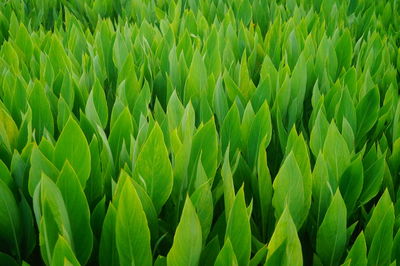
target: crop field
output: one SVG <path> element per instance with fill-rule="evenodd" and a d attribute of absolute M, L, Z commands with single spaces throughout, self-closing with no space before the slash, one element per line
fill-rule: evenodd
<path fill-rule="evenodd" d="M 400 265 L 400 0 L 55 0 L 0 0 L 0 266 L 28 265 L 175 266 L 215 265 L 219 266 L 296 265 L 334 266 Z"/>

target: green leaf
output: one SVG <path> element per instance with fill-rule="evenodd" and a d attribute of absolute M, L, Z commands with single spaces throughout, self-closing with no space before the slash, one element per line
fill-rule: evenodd
<path fill-rule="evenodd" d="M 313 200 L 312 203 L 311 211 L 314 216 L 316 221 L 316 225 L 319 226 L 321 223 L 329 206 L 329 204 L 333 195 L 333 192 L 329 182 L 329 178 L 328 173 L 327 164 L 322 153 L 319 153 L 318 157 L 313 170 L 312 197 Z"/>
<path fill-rule="evenodd" d="M 215 262 L 217 257 L 219 253 L 221 248 L 220 247 L 218 236 L 214 236 L 205 246 L 202 251 L 202 253 L 200 259 L 199 265 L 211 265 Z"/>
<path fill-rule="evenodd" d="M 219 253 L 217 257 L 214 265 L 217 266 L 237 266 L 238 264 L 232 245 L 228 237 L 225 242 L 223 247 Z"/>
<path fill-rule="evenodd" d="M 54 123 L 51 108 L 43 87 L 39 82 L 35 82 L 33 86 L 32 90 L 29 96 L 29 104 L 32 110 L 32 125 L 36 132 L 36 137 L 37 141 L 40 141 L 43 135 L 44 130 L 47 130 L 52 136 L 54 132 Z"/>
<path fill-rule="evenodd" d="M 242 20 L 242 21 L 245 26 L 249 25 L 250 22 L 252 17 L 252 7 L 249 1 L 250 0 L 245 0 L 241 2 L 238 12 L 237 17 L 238 20 Z"/>
<path fill-rule="evenodd" d="M 38 146 L 33 147 L 30 159 L 31 167 L 29 171 L 28 189 L 31 196 L 33 196 L 35 188 L 40 181 L 42 173 L 46 174 L 49 177 L 54 181 L 56 180 L 59 174 L 58 170 L 52 163 L 40 150 Z"/>
<path fill-rule="evenodd" d="M 260 265 L 263 260 L 265 262 L 268 251 L 268 245 L 263 245 L 252 258 L 249 265 L 252 266 Z"/>
<path fill-rule="evenodd" d="M 40 206 L 40 210 L 35 209 L 35 213 L 39 229 L 39 236 L 42 257 L 46 264 L 50 264 L 52 260 L 53 251 L 59 236 L 62 235 L 71 246 L 73 245 L 72 238 L 72 232 L 67 209 L 60 191 L 56 185 L 50 178 L 43 174 L 39 184 L 35 191 L 34 199 L 37 198 L 40 202 L 34 204 Z M 39 197 L 39 192 L 40 194 L 40 200 Z"/>
<path fill-rule="evenodd" d="M 362 231 L 358 236 L 351 248 L 347 256 L 345 261 L 350 261 L 350 265 L 367 265 L 367 248 L 365 240 L 364 234 Z"/>
<path fill-rule="evenodd" d="M 290 97 L 291 99 L 291 103 L 289 106 L 289 124 L 288 128 L 290 129 L 295 122 L 299 119 L 303 111 L 303 104 L 306 92 L 307 78 L 307 68 L 305 59 L 303 53 L 299 57 L 295 66 L 293 70 L 292 76 L 290 80 L 291 86 L 291 93 Z"/>
<path fill-rule="evenodd" d="M 378 88 L 375 87 L 369 91 L 360 101 L 357 105 L 356 109 L 357 117 L 357 125 L 358 125 L 356 133 L 356 138 L 359 140 L 366 135 L 373 126 L 377 120 L 379 111 L 380 103 L 380 97 Z"/>
<path fill-rule="evenodd" d="M 202 247 L 202 234 L 200 222 L 197 215 L 194 207 L 189 197 L 187 197 L 185 203 L 180 221 L 176 230 L 174 237 L 173 244 L 167 256 L 167 264 L 172 266 L 175 265 L 186 265 L 188 266 L 197 265 L 199 261 Z"/>
<path fill-rule="evenodd" d="M 138 183 L 144 182 L 144 186 L 148 194 L 152 200 L 157 211 L 158 214 L 161 209 L 171 194 L 173 183 L 173 176 L 171 164 L 169 160 L 167 149 L 164 142 L 164 137 L 161 129 L 156 122 L 148 138 L 144 144 L 139 154 L 136 162 L 135 171 L 136 174 L 139 179 Z"/>
<path fill-rule="evenodd" d="M 8 113 L 5 108 L 1 103 L 0 105 L 0 142 L 1 144 L 6 146 L 7 150 L 11 153 L 16 143 L 18 135 L 18 128 L 16 124 L 9 113 Z"/>
<path fill-rule="evenodd" d="M 22 231 L 21 218 L 19 210 L 15 199 L 13 194 L 7 185 L 0 178 L 0 239 L 6 244 L 13 254 L 16 254 L 19 259 L 21 255 L 20 247 L 22 235 Z"/>
<path fill-rule="evenodd" d="M 214 120 L 212 117 L 206 124 L 199 128 L 193 137 L 192 147 L 188 169 L 189 176 L 194 176 L 197 169 L 197 162 L 200 158 L 201 154 L 201 162 L 208 177 L 209 178 L 213 178 L 216 172 L 218 164 L 217 155 L 218 157 L 218 138 Z"/>
<path fill-rule="evenodd" d="M 31 207 L 25 197 L 21 192 L 21 199 L 18 206 L 20 211 L 21 217 L 22 235 L 21 248 L 22 252 L 24 258 L 30 256 L 34 249 L 37 243 L 37 234 L 35 229 L 34 220 L 34 219 Z"/>
<path fill-rule="evenodd" d="M 99 250 L 99 259 L 100 265 L 104 266 L 113 265 L 119 265 L 118 254 L 117 250 L 116 237 L 116 225 L 117 211 L 112 203 L 110 203 L 103 223 Z"/>
<path fill-rule="evenodd" d="M 223 191 L 225 211 L 226 221 L 228 221 L 230 212 L 232 208 L 235 198 L 235 191 L 233 181 L 233 177 L 229 159 L 229 146 L 225 154 L 221 170 L 221 174 L 223 185 Z"/>
<path fill-rule="evenodd" d="M 23 53 L 25 58 L 25 60 L 27 60 L 31 58 L 33 51 L 33 45 L 31 37 L 29 33 L 23 23 L 22 22 L 19 26 L 19 28 L 16 36 L 15 37 L 16 44 L 17 44 Z"/>
<path fill-rule="evenodd" d="M 381 187 L 383 180 L 385 168 L 385 155 L 379 154 L 379 147 L 378 149 L 373 145 L 363 159 L 364 172 L 363 189 L 359 200 L 361 205 L 366 203 L 377 195 Z"/>
<path fill-rule="evenodd" d="M 145 213 L 143 210 L 139 197 L 130 179 L 126 179 L 123 186 L 117 208 L 116 227 L 116 243 L 119 256 L 119 260 L 122 265 L 152 265 L 152 255 L 150 245 L 150 234 Z"/>
<path fill-rule="evenodd" d="M 391 258 L 393 242 L 393 235 L 394 215 L 393 208 L 391 208 L 392 212 L 386 216 L 382 217 L 382 223 L 378 229 L 372 241 L 368 254 L 368 265 L 386 265 L 391 262 Z"/>
<path fill-rule="evenodd" d="M 226 115 L 221 127 L 220 132 L 221 144 L 222 152 L 224 155 L 229 145 L 231 151 L 230 158 L 232 159 L 233 155 L 239 147 L 241 139 L 240 128 L 240 116 L 239 111 L 237 107 L 236 102 L 234 102 Z"/>
<path fill-rule="evenodd" d="M 60 170 L 63 166 L 67 159 L 75 171 L 83 189 L 85 187 L 87 179 L 89 178 L 91 167 L 91 157 L 89 147 L 86 138 L 81 129 L 74 119 L 71 116 L 63 129 L 57 142 L 55 146 L 54 157 L 54 163 Z"/>
<path fill-rule="evenodd" d="M 350 31 L 347 28 L 342 35 L 338 40 L 335 47 L 336 53 L 339 62 L 339 73 L 342 69 L 343 68 L 347 69 L 350 67 L 353 55 L 353 48 Z"/>
<path fill-rule="evenodd" d="M 272 262 L 276 253 L 280 253 L 280 257 L 279 261 L 281 265 L 303 265 L 303 259 L 301 245 L 299 238 L 298 238 L 296 226 L 290 214 L 289 208 L 285 207 L 275 227 L 274 232 L 268 245 L 268 252 L 266 261 L 265 265 L 277 265 Z"/>
<path fill-rule="evenodd" d="M 196 210 L 201 226 L 203 234 L 202 235 L 203 240 L 206 240 L 212 224 L 213 214 L 213 201 L 212 194 L 208 178 L 199 160 L 195 183 L 195 189 L 193 193 L 192 193 L 190 197 Z"/>
<path fill-rule="evenodd" d="M 20 264 L 18 264 L 13 257 L 5 253 L 1 252 L 0 253 L 0 262 L 4 265 L 11 266 L 15 266 L 22 265 Z M 22 264 L 23 266 L 27 266 L 23 264 Z"/>
<path fill-rule="evenodd" d="M 95 123 L 99 124 L 103 129 L 107 126 L 108 118 L 108 109 L 106 97 L 103 89 L 99 81 L 96 78 L 93 88 L 90 93 L 86 104 L 85 112 L 89 120 L 93 121 Z"/>
<path fill-rule="evenodd" d="M 226 94 L 225 93 L 222 83 L 222 79 L 223 78 L 219 77 L 216 83 L 214 91 L 213 100 L 213 108 L 215 112 L 219 125 L 222 126 L 229 108 Z"/>
<path fill-rule="evenodd" d="M 132 179 L 131 179 L 143 207 L 144 212 L 145 212 L 149 227 L 151 235 L 151 238 L 154 242 L 158 237 L 158 219 L 156 210 L 152 201 L 143 187 L 138 184 Z"/>
<path fill-rule="evenodd" d="M 267 154 L 264 146 L 265 138 L 261 143 L 258 153 L 257 169 L 258 177 L 258 191 L 261 211 L 262 233 L 265 237 L 266 233 L 266 230 L 268 222 L 268 219 L 272 209 L 272 181 L 267 161 Z"/>
<path fill-rule="evenodd" d="M 62 195 L 68 214 L 71 226 L 72 236 L 75 249 L 75 255 L 81 264 L 86 264 L 92 251 L 93 241 L 93 236 L 90 224 L 90 212 L 86 197 L 80 184 L 77 176 L 74 170 L 67 160 L 61 171 L 56 183 Z"/>
<path fill-rule="evenodd" d="M 272 126 L 269 107 L 267 102 L 264 102 L 254 118 L 249 134 L 248 140 L 247 151 L 247 155 L 250 168 L 254 168 L 257 161 L 257 157 L 259 149 L 263 139 L 266 141 L 263 144 L 265 149 L 269 144 L 272 134 Z"/>
<path fill-rule="evenodd" d="M 244 195 L 244 191 L 243 186 L 238 192 L 232 206 L 227 223 L 226 231 L 225 240 L 230 239 L 232 246 L 237 258 L 238 265 L 248 265 L 250 259 L 251 243 L 250 214 L 247 213 L 246 205 Z"/>
<path fill-rule="evenodd" d="M 130 147 L 130 143 L 131 135 L 133 135 L 133 129 L 132 118 L 130 113 L 128 107 L 125 107 L 119 115 L 115 123 L 111 123 L 111 129 L 108 140 L 110 145 L 111 150 L 116 164 L 119 162 L 119 158 L 123 143 L 126 147 Z"/>
<path fill-rule="evenodd" d="M 340 126 L 341 125 L 343 125 L 345 120 L 350 124 L 352 131 L 356 131 L 357 129 L 357 119 L 356 110 L 352 99 L 348 89 L 345 86 L 345 88 L 341 90 L 341 96 L 339 101 L 335 107 L 335 114 L 336 124 Z M 343 132 L 343 127 L 342 130 Z"/>
<path fill-rule="evenodd" d="M 53 254 L 53 258 L 50 264 L 56 266 L 61 265 L 69 265 L 67 264 L 74 265 L 80 265 L 72 249 L 66 240 L 60 235 L 58 239 L 54 248 Z"/>
<path fill-rule="evenodd" d="M 174 90 L 168 102 L 167 109 L 167 116 L 169 128 L 171 131 L 179 126 L 183 116 L 185 110 L 175 90 Z"/>
<path fill-rule="evenodd" d="M 395 218 L 394 208 L 388 190 L 386 189 L 377 204 L 372 213 L 372 215 L 365 229 L 365 236 L 367 244 L 369 248 L 368 255 L 368 265 L 384 265 L 390 263 L 391 252 L 393 243 L 393 229 Z"/>
<path fill-rule="evenodd" d="M 305 204 L 305 195 L 303 177 L 294 155 L 291 151 L 281 166 L 273 184 L 274 192 L 272 200 L 272 204 L 275 210 L 275 215 L 276 219 L 280 218 L 285 208 L 288 208 L 295 224 L 297 228 L 300 228 L 304 220 L 308 213 L 308 210 Z"/>
<path fill-rule="evenodd" d="M 363 167 L 361 159 L 361 156 L 358 156 L 347 168 L 344 172 L 340 180 L 339 186 L 345 202 L 347 207 L 348 212 L 350 215 L 356 206 L 356 203 L 360 195 L 362 190 L 364 177 L 363 172 Z"/>
<path fill-rule="evenodd" d="M 330 178 L 330 183 L 333 190 L 335 190 L 340 179 L 340 178 L 350 162 L 350 153 L 346 142 L 343 137 L 338 130 L 334 122 L 332 122 L 329 126 L 324 144 L 323 151 L 328 167 Z"/>
<path fill-rule="evenodd" d="M 112 58 L 115 65 L 118 69 L 122 69 L 126 60 L 128 56 L 129 52 L 128 48 L 126 44 L 126 40 L 122 37 L 120 31 L 117 31 L 116 36 L 113 47 L 113 51 Z"/>
<path fill-rule="evenodd" d="M 344 252 L 347 239 L 346 231 L 346 227 L 347 217 L 346 207 L 339 190 L 337 190 L 326 213 L 321 225 L 318 229 L 317 235 L 316 246 L 316 251 L 324 265 L 336 265 Z"/>
<path fill-rule="evenodd" d="M 186 104 L 192 101 L 195 108 L 197 109 L 199 106 L 200 95 L 206 91 L 207 87 L 207 71 L 202 57 L 199 51 L 196 49 L 194 53 L 185 85 L 184 96 L 184 103 Z"/>

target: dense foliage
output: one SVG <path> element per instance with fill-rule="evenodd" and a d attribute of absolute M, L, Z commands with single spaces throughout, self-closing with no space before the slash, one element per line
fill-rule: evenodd
<path fill-rule="evenodd" d="M 400 259 L 400 103 L 399 99 L 400 47 L 400 2 L 396 0 L 379 1 L 369 0 L 297 0 L 277 1 L 255 0 L 71 0 L 2 0 L 0 7 L 0 264 L 93 265 L 297 265 L 395 265 Z"/>

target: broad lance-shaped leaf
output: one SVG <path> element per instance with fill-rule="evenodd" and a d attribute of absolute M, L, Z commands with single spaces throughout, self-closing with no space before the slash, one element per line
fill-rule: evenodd
<path fill-rule="evenodd" d="M 36 137 L 37 141 L 40 141 L 43 135 L 45 128 L 52 136 L 54 131 L 54 123 L 51 108 L 44 89 L 42 85 L 38 82 L 35 82 L 29 97 L 29 104 L 32 110 L 32 125 L 36 132 Z"/>
<path fill-rule="evenodd" d="M 354 266 L 359 265 L 367 265 L 367 248 L 365 240 L 364 234 L 362 231 L 358 236 L 350 250 L 347 256 L 345 262 L 350 261 L 350 265 Z"/>
<path fill-rule="evenodd" d="M 381 154 L 379 147 L 377 149 L 374 144 L 370 149 L 363 159 L 363 165 L 365 170 L 364 172 L 363 187 L 361 195 L 359 200 L 361 204 L 365 204 L 378 194 L 382 184 L 384 176 L 385 166 L 385 158 L 386 158 L 385 154 Z"/>
<path fill-rule="evenodd" d="M 288 207 L 286 206 L 275 227 L 275 230 L 268 245 L 268 250 L 267 257 L 265 265 L 277 265 L 272 262 L 278 260 L 280 265 L 303 265 L 303 261 L 301 245 L 299 238 L 298 238 L 296 226 L 293 221 Z M 275 257 L 279 254 L 278 258 Z"/>
<path fill-rule="evenodd" d="M 304 98 L 306 93 L 307 77 L 307 68 L 305 58 L 303 52 L 299 57 L 295 66 L 293 70 L 292 76 L 290 80 L 291 86 L 291 93 L 290 97 L 291 103 L 288 107 L 288 114 L 289 122 L 288 127 L 289 129 L 294 125 L 297 120 L 301 118 L 301 115 L 303 111 L 303 106 Z"/>
<path fill-rule="evenodd" d="M 103 129 L 107 126 L 108 118 L 108 109 L 106 97 L 103 89 L 99 81 L 96 79 L 92 90 L 89 95 L 86 105 L 85 112 L 88 119 L 95 123 L 99 124 Z"/>
<path fill-rule="evenodd" d="M 312 200 L 313 198 L 311 209 L 311 213 L 314 217 L 317 226 L 319 226 L 329 206 L 330 201 L 333 196 L 333 192 L 331 187 L 329 183 L 329 179 L 327 165 L 323 154 L 319 152 L 314 168 L 313 172 L 312 195 Z"/>
<path fill-rule="evenodd" d="M 200 258 L 199 265 L 211 265 L 214 263 L 215 263 L 217 257 L 221 249 L 218 237 L 218 235 L 216 235 L 203 247 Z"/>
<path fill-rule="evenodd" d="M 168 152 L 164 142 L 163 134 L 161 129 L 156 122 L 148 138 L 144 144 L 138 156 L 136 163 L 135 170 L 138 181 L 139 184 L 143 184 L 146 189 L 148 194 L 152 200 L 157 211 L 158 214 L 162 207 L 169 197 L 171 193 L 173 184 L 173 178 L 172 167 L 168 156 Z"/>
<path fill-rule="evenodd" d="M 317 235 L 316 246 L 316 251 L 324 265 L 338 265 L 339 260 L 344 252 L 347 239 L 346 230 L 347 213 L 345 204 L 342 198 L 339 190 L 337 190 L 326 213 L 321 225 L 318 229 Z"/>
<path fill-rule="evenodd" d="M 109 135 L 108 140 L 113 156 L 115 164 L 118 164 L 121 150 L 123 143 L 126 147 L 130 147 L 130 143 L 131 135 L 133 135 L 133 128 L 132 117 L 127 106 L 121 112 L 118 117 L 113 124 L 111 118 L 111 130 Z"/>
<path fill-rule="evenodd" d="M 188 168 L 188 172 L 189 176 L 194 176 L 197 169 L 197 162 L 201 156 L 201 161 L 208 178 L 214 178 L 217 168 L 218 158 L 217 160 L 218 152 L 218 138 L 214 118 L 212 118 L 204 125 L 200 127 L 193 137 L 192 147 L 190 159 Z"/>
<path fill-rule="evenodd" d="M 346 69 L 350 67 L 352 59 L 353 53 L 353 47 L 351 39 L 352 37 L 350 32 L 347 28 L 342 35 L 336 42 L 335 48 L 337 57 L 338 58 L 339 70 L 338 68 L 339 74 L 343 67 L 344 68 Z"/>
<path fill-rule="evenodd" d="M 221 175 L 223 183 L 223 187 L 224 193 L 223 192 L 225 211 L 226 221 L 228 221 L 230 213 L 231 210 L 235 199 L 235 192 L 234 188 L 232 172 L 231 170 L 229 158 L 229 145 L 228 147 L 225 154 L 223 164 L 222 163 Z"/>
<path fill-rule="evenodd" d="M 247 150 L 247 154 L 248 162 L 251 169 L 256 166 L 258 152 L 263 139 L 265 139 L 263 144 L 265 145 L 264 150 L 268 146 L 271 139 L 272 131 L 272 125 L 268 103 L 265 101 L 257 113 L 253 121 L 249 134 Z"/>
<path fill-rule="evenodd" d="M 265 148 L 265 138 L 264 138 L 259 148 L 258 155 L 257 167 L 258 179 L 258 190 L 261 212 L 262 233 L 265 237 L 266 233 L 268 221 L 268 218 L 271 212 L 272 202 L 272 182 L 270 173 L 267 162 L 267 154 Z"/>
<path fill-rule="evenodd" d="M 64 202 L 62 194 L 57 186 L 50 178 L 43 174 L 39 184 L 35 190 L 34 197 L 36 207 L 35 212 L 39 229 L 40 238 L 39 236 L 42 257 L 47 265 L 51 263 L 53 251 L 59 236 L 62 235 L 71 246 L 73 248 L 73 243 L 72 232 L 67 209 Z M 40 210 L 36 208 L 39 206 Z"/>
<path fill-rule="evenodd" d="M 101 232 L 101 235 L 99 251 L 99 262 L 101 266 L 115 265 L 119 265 L 119 261 L 117 248 L 116 241 L 116 234 L 115 230 L 116 226 L 117 211 L 113 204 L 110 201 L 107 211 L 103 224 Z"/>
<path fill-rule="evenodd" d="M 222 152 L 224 154 L 229 145 L 231 151 L 230 158 L 232 159 L 234 154 L 239 147 L 241 139 L 240 130 L 240 116 L 238 108 L 236 102 L 234 102 L 226 115 L 224 120 L 220 129 L 220 135 Z"/>
<path fill-rule="evenodd" d="M 148 227 L 147 220 L 137 193 L 130 179 L 126 179 L 121 192 L 117 208 L 116 229 L 116 241 L 119 258 L 121 265 L 152 265 L 152 256 L 150 244 L 150 232 Z"/>
<path fill-rule="evenodd" d="M 194 186 L 195 190 L 190 197 L 196 210 L 202 229 L 203 234 L 202 234 L 204 242 L 206 240 L 212 224 L 213 214 L 213 201 L 212 194 L 209 181 L 200 160 L 199 159 L 195 183 Z"/>
<path fill-rule="evenodd" d="M 356 108 L 357 118 L 357 123 L 356 140 L 360 140 L 364 136 L 366 135 L 368 131 L 372 128 L 376 121 L 378 117 L 380 104 L 380 97 L 378 88 L 374 87 L 361 99 Z"/>
<path fill-rule="evenodd" d="M 80 261 L 81 264 L 85 264 L 88 260 L 92 251 L 93 241 L 93 236 L 90 224 L 90 212 L 86 197 L 80 184 L 77 176 L 74 170 L 67 160 L 57 180 L 57 185 L 62 195 L 68 214 L 71 226 L 72 236 L 76 258 Z"/>
<path fill-rule="evenodd" d="M 197 48 L 193 55 L 191 64 L 189 72 L 186 80 L 184 94 L 184 103 L 186 104 L 190 101 L 192 101 L 195 108 L 198 109 L 199 105 L 200 95 L 206 90 L 207 86 L 207 72 L 202 56 Z"/>
<path fill-rule="evenodd" d="M 227 224 L 226 231 L 225 239 L 230 239 L 232 246 L 237 258 L 238 265 L 248 265 L 250 260 L 251 246 L 250 214 L 248 214 L 245 201 L 243 185 L 238 192 L 232 206 Z"/>
<path fill-rule="evenodd" d="M 20 215 L 16 201 L 12 192 L 6 184 L 0 178 L 0 239 L 11 249 L 12 253 L 16 254 L 19 259 L 21 255 L 20 246 L 22 234 L 22 229 Z"/>
<path fill-rule="evenodd" d="M 29 171 L 28 187 L 29 195 L 33 196 L 36 187 L 40 181 L 42 173 L 46 174 L 49 177 L 53 180 L 56 180 L 59 174 L 58 170 L 52 163 L 42 152 L 37 146 L 33 146 L 30 161 L 31 167 Z"/>
<path fill-rule="evenodd" d="M 393 240 L 393 229 L 395 218 L 393 203 L 390 197 L 388 190 L 386 189 L 377 204 L 373 211 L 372 215 L 365 229 L 365 235 L 367 246 L 369 247 L 368 252 L 368 265 L 385 265 L 390 263 L 391 252 L 392 248 Z"/>
<path fill-rule="evenodd" d="M 315 120 L 315 121 L 314 125 L 311 131 L 310 140 L 310 148 L 312 152 L 315 157 L 318 156 L 319 151 L 323 148 L 328 129 L 329 125 L 324 114 L 321 109 L 320 109 Z"/>
<path fill-rule="evenodd" d="M 312 183 L 312 177 L 310 160 L 308 147 L 302 133 L 298 134 L 297 133 L 294 126 L 288 137 L 286 148 L 286 155 L 292 152 L 294 156 L 300 170 L 302 177 L 303 186 L 304 192 L 304 202 L 303 215 L 302 219 L 299 224 L 301 225 L 305 220 L 308 212 L 311 205 Z M 299 225 L 296 223 L 298 227 Z"/>
<path fill-rule="evenodd" d="M 174 237 L 173 244 L 167 256 L 167 265 L 176 266 L 184 265 L 191 266 L 199 265 L 198 264 L 200 257 L 202 246 L 202 234 L 200 222 L 197 215 L 194 207 L 189 197 L 187 197 L 185 203 L 182 214 L 181 219 L 176 230 Z"/>
<path fill-rule="evenodd" d="M 360 195 L 362 190 L 364 177 L 363 170 L 363 165 L 361 160 L 361 156 L 357 157 L 348 167 L 344 172 L 340 180 L 339 186 L 345 202 L 347 207 L 348 212 L 350 215 L 356 206 L 356 203 Z"/>
<path fill-rule="evenodd" d="M 223 248 L 220 251 L 217 257 L 214 265 L 217 266 L 237 266 L 238 264 L 232 245 L 228 237 L 225 241 Z"/>
<path fill-rule="evenodd" d="M 167 118 L 170 131 L 178 127 L 182 119 L 185 110 L 175 90 L 174 90 L 172 94 L 169 99 L 167 107 Z"/>
<path fill-rule="evenodd" d="M 281 216 L 285 208 L 288 208 L 290 212 L 294 222 L 299 229 L 308 213 L 308 209 L 305 204 L 305 198 L 303 178 L 300 170 L 292 151 L 286 158 L 277 175 L 273 183 L 274 193 L 272 200 L 272 204 L 275 210 L 275 216 L 277 220 Z"/>
<path fill-rule="evenodd" d="M 392 255 L 392 260 L 394 260 L 399 261 L 400 257 L 400 230 L 398 229 L 396 234 L 395 235 L 393 240 Z"/>
<path fill-rule="evenodd" d="M 18 135 L 18 128 L 15 122 L 11 116 L 6 110 L 6 108 L 1 101 L 0 104 L 0 142 L 4 145 L 6 146 L 7 150 L 11 153 L 16 143 Z"/>
<path fill-rule="evenodd" d="M 83 189 L 85 186 L 86 182 L 89 177 L 91 168 L 91 157 L 88 143 L 85 136 L 76 121 L 72 118 L 71 116 L 63 129 L 57 142 L 55 147 L 54 156 L 54 162 L 56 166 L 60 169 L 62 168 L 66 160 L 68 160 L 75 171 Z"/>
<path fill-rule="evenodd" d="M 53 258 L 51 264 L 52 266 L 65 265 L 79 265 L 79 263 L 73 251 L 67 241 L 60 235 L 56 243 L 53 254 Z"/>
<path fill-rule="evenodd" d="M 334 122 L 332 122 L 329 127 L 328 130 L 323 149 L 323 151 L 328 167 L 330 178 L 330 183 L 334 191 L 336 189 L 340 178 L 350 162 L 350 153 L 346 142 L 343 137 L 338 130 Z"/>

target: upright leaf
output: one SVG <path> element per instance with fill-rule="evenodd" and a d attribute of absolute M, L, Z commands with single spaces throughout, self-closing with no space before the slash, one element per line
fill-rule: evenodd
<path fill-rule="evenodd" d="M 54 163 L 60 170 L 63 166 L 67 159 L 75 171 L 83 189 L 85 186 L 86 182 L 89 177 L 91 168 L 91 157 L 88 143 L 84 134 L 79 126 L 71 116 L 63 129 L 57 142 L 55 146 L 54 157 Z"/>
<path fill-rule="evenodd" d="M 173 184 L 172 167 L 169 160 L 167 148 L 166 148 L 162 131 L 157 122 L 153 128 L 148 138 L 144 144 L 139 154 L 136 162 L 135 171 L 139 179 L 139 183 L 144 182 L 144 186 L 148 194 L 152 200 L 158 213 L 169 197 L 171 193 Z"/>
<path fill-rule="evenodd" d="M 346 232 L 347 214 L 346 207 L 339 190 L 337 190 L 326 213 L 321 225 L 318 229 L 317 236 L 316 245 L 317 245 L 316 249 L 319 256 L 324 265 L 337 265 L 345 249 L 347 238 Z"/>
<path fill-rule="evenodd" d="M 308 210 L 305 205 L 305 194 L 304 189 L 303 178 L 300 170 L 292 151 L 286 158 L 279 171 L 273 183 L 274 193 L 272 200 L 272 204 L 275 209 L 275 216 L 278 220 L 280 218 L 285 208 L 288 208 L 290 212 L 294 222 L 297 228 L 300 228 L 306 217 L 308 213 Z"/>
<path fill-rule="evenodd" d="M 275 256 L 279 253 L 280 257 L 279 261 L 280 265 L 303 265 L 303 259 L 301 245 L 299 238 L 298 238 L 296 226 L 294 222 L 291 217 L 289 208 L 285 207 L 275 227 L 274 232 L 268 245 L 268 252 L 266 261 L 265 265 L 277 265 L 271 261 L 273 261 Z"/>
<path fill-rule="evenodd" d="M 90 224 L 90 212 L 86 197 L 80 184 L 78 177 L 67 160 L 60 173 L 60 175 L 57 181 L 57 185 L 62 195 L 68 214 L 71 226 L 72 235 L 75 251 L 76 258 L 80 261 L 81 264 L 85 264 L 88 260 L 92 251 L 93 241 L 93 235 Z"/>
<path fill-rule="evenodd" d="M 20 247 L 22 235 L 22 231 L 21 218 L 19 210 L 15 199 L 13 194 L 7 185 L 0 178 L 0 238 L 9 248 L 12 253 L 16 255 L 19 259 L 21 255 Z"/>
<path fill-rule="evenodd" d="M 152 255 L 150 245 L 150 232 L 148 227 L 147 220 L 137 193 L 133 185 L 129 179 L 127 179 L 123 186 L 119 201 L 118 200 L 116 223 L 116 243 L 119 256 L 119 260 L 122 265 L 152 265 Z"/>
<path fill-rule="evenodd" d="M 202 247 L 202 234 L 200 222 L 196 213 L 194 206 L 193 206 L 189 197 L 187 197 L 185 203 L 182 214 L 181 219 L 176 230 L 174 237 L 173 244 L 167 256 L 167 264 L 172 266 L 176 265 L 178 266 L 182 265 L 193 266 L 197 265 L 199 261 Z"/>
<path fill-rule="evenodd" d="M 238 264 L 232 245 L 229 239 L 230 238 L 227 238 L 223 247 L 219 253 L 217 257 L 214 265 L 217 266 L 237 266 Z"/>
<path fill-rule="evenodd" d="M 248 265 L 250 260 L 251 246 L 251 236 L 250 221 L 246 206 L 244 195 L 244 191 L 243 186 L 237 194 L 232 206 L 227 224 L 226 231 L 225 240 L 230 239 L 232 246 L 237 258 L 238 265 Z"/>

